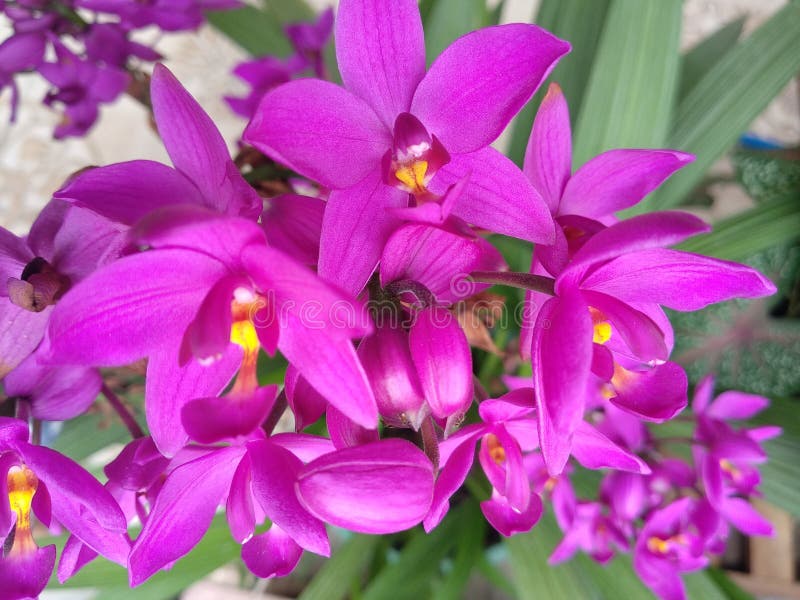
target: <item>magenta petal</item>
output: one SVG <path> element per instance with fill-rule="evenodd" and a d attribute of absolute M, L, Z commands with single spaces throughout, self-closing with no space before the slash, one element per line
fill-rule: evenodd
<path fill-rule="evenodd" d="M 535 118 L 526 151 L 523 170 L 547 204 L 552 214 L 558 214 L 562 194 L 571 174 L 572 153 L 571 134 L 568 106 L 560 86 L 555 83 L 551 83 L 547 93 L 542 101 Z"/>
<path fill-rule="evenodd" d="M 774 529 L 772 524 L 755 510 L 748 501 L 738 498 L 727 498 L 724 503 L 721 510 L 722 516 L 740 531 L 749 536 L 774 536 Z"/>
<path fill-rule="evenodd" d="M 304 79 L 283 84 L 266 95 L 244 133 L 243 139 L 274 159 L 307 177 L 333 189 L 347 188 L 356 184 L 371 172 L 379 167 L 383 156 L 391 146 L 391 133 L 367 103 L 345 90 L 329 82 L 311 79 Z"/>
<path fill-rule="evenodd" d="M 440 470 L 434 486 L 433 499 L 430 508 L 423 521 L 424 531 L 429 532 L 439 524 L 449 509 L 449 499 L 463 484 L 467 477 L 474 461 L 475 449 L 475 441 L 480 432 L 466 438 L 454 449 L 450 453 Z"/>
<path fill-rule="evenodd" d="M 226 505 L 226 516 L 231 534 L 238 543 L 244 543 L 252 537 L 255 529 L 256 523 L 255 511 L 253 501 L 251 463 L 249 455 L 245 454 L 237 466 L 232 479 Z"/>
<path fill-rule="evenodd" d="M 514 163 L 493 148 L 484 148 L 468 154 L 453 154 L 448 164 L 442 167 L 432 181 L 430 188 L 435 193 L 441 194 L 469 174 L 469 180 L 462 194 L 455 200 L 452 213 L 473 225 L 494 232 L 535 242 L 552 243 L 554 238 L 554 224 L 547 205 L 528 179 Z"/>
<path fill-rule="evenodd" d="M 184 203 L 202 206 L 207 204 L 199 189 L 186 176 L 172 168 L 157 162 L 145 160 L 138 160 L 89 169 L 80 173 L 71 179 L 59 190 L 54 194 L 54 198 L 70 201 L 79 206 L 86 207 L 107 218 L 124 224 L 131 225 L 153 210 L 172 204 Z"/>
<path fill-rule="evenodd" d="M 397 280 L 412 280 L 426 287 L 439 304 L 453 304 L 490 286 L 475 283 L 467 277 L 471 272 L 484 270 L 491 271 L 505 269 L 505 264 L 499 252 L 482 238 L 465 236 L 425 224 L 407 224 L 395 231 L 386 243 L 381 259 L 380 276 L 382 286 Z"/>
<path fill-rule="evenodd" d="M 327 330 L 312 326 L 306 326 L 301 319 L 292 315 L 285 315 L 286 326 L 282 332 L 279 347 L 290 363 L 294 365 L 311 386 L 342 412 L 361 426 L 374 429 L 377 425 L 378 413 L 374 395 L 351 341 L 331 334 Z"/>
<path fill-rule="evenodd" d="M 273 435 L 269 438 L 272 443 L 279 445 L 288 450 L 298 458 L 305 463 L 309 462 L 323 455 L 334 451 L 335 447 L 329 439 L 315 435 L 300 433 L 292 433 L 288 432 Z"/>
<path fill-rule="evenodd" d="M 355 423 L 334 407 L 329 405 L 326 412 L 327 413 L 326 420 L 329 436 L 336 449 L 340 449 L 378 441 L 379 437 L 377 429 L 369 429 L 362 427 Z"/>
<path fill-rule="evenodd" d="M 745 420 L 751 418 L 769 406 L 769 399 L 759 396 L 736 391 L 728 391 L 719 395 L 713 402 L 705 413 L 709 417 L 722 420 Z"/>
<path fill-rule="evenodd" d="M 28 424 L 25 421 L 10 417 L 0 416 L 0 443 L 4 444 L 19 442 L 28 442 L 30 433 Z"/>
<path fill-rule="evenodd" d="M 294 414 L 296 431 L 300 431 L 318 420 L 324 414 L 328 404 L 327 400 L 308 383 L 294 366 L 289 365 L 286 372 L 284 388 L 289 406 Z"/>
<path fill-rule="evenodd" d="M 292 194 L 283 194 L 267 201 L 262 217 L 262 223 L 270 245 L 286 253 L 303 264 L 314 265 L 318 260 L 323 215 L 326 203 L 322 199 Z"/>
<path fill-rule="evenodd" d="M 260 578 L 282 577 L 291 573 L 301 558 L 303 550 L 290 536 L 274 523 L 268 531 L 254 537 L 245 543 L 242 548 L 242 560 L 250 571 Z"/>
<path fill-rule="evenodd" d="M 151 85 L 151 95 L 154 115 L 161 137 L 175 167 L 189 178 L 202 192 L 208 204 L 219 212 L 256 218 L 260 213 L 262 203 L 256 191 L 246 183 L 233 164 L 225 141 L 210 118 L 167 68 L 159 63 L 154 69 Z"/>
<path fill-rule="evenodd" d="M 614 405 L 645 420 L 657 422 L 669 420 L 685 408 L 688 402 L 687 392 L 688 384 L 685 372 L 681 366 L 672 362 L 667 362 L 644 371 L 627 370 L 617 364 L 614 375 L 611 381 L 617 396 L 610 399 Z"/>
<path fill-rule="evenodd" d="M 367 102 L 388 127 L 392 127 L 396 116 L 400 113 L 408 111 L 417 85 L 425 74 L 425 52 L 423 28 L 417 3 L 413 0 L 341 0 L 335 26 L 336 52 L 338 65 L 345 86 L 352 92 Z"/>
<path fill-rule="evenodd" d="M 37 313 L 22 308 L 14 304 L 7 298 L 0 298 L 0 380 L 21 364 L 34 351 L 41 341 L 52 313 L 52 308 L 48 307 Z"/>
<path fill-rule="evenodd" d="M 17 450 L 25 463 L 46 486 L 53 501 L 53 509 L 56 510 L 64 501 L 85 507 L 99 525 L 112 532 L 126 532 L 127 522 L 118 504 L 107 490 L 92 476 L 75 462 L 59 453 L 46 447 L 22 443 L 17 446 Z M 57 511 L 54 515 L 59 518 Z"/>
<path fill-rule="evenodd" d="M 57 573 L 59 582 L 63 583 L 73 576 L 88 563 L 98 556 L 98 554 L 74 535 L 71 535 L 65 544 L 60 557 Z"/>
<path fill-rule="evenodd" d="M 695 159 L 692 155 L 670 150 L 654 150 L 620 149 L 607 151 L 592 159 L 578 169 L 566 185 L 561 202 L 560 214 L 576 214 L 594 218 L 609 216 L 615 212 L 632 206 L 641 200 L 674 172 Z"/>
<path fill-rule="evenodd" d="M 71 289 L 58 303 L 51 317 L 49 331 L 53 353 L 60 362 L 104 366 L 129 364 L 147 355 L 153 350 L 180 338 L 209 287 L 224 273 L 224 266 L 219 262 L 185 250 L 160 250 L 141 253 L 120 259 L 97 272 Z"/>
<path fill-rule="evenodd" d="M 196 316 L 187 328 L 183 338 L 180 359 L 182 363 L 189 360 L 193 357 L 202 361 L 213 360 L 222 355 L 230 344 L 232 323 L 233 319 L 231 307 L 235 291 L 240 286 L 249 287 L 249 282 L 245 277 L 238 275 L 228 275 L 216 282 L 198 307 Z"/>
<path fill-rule="evenodd" d="M 242 352 L 240 347 L 230 344 L 221 357 L 210 364 L 202 364 L 195 360 L 191 360 L 184 366 L 179 365 L 177 349 L 166 348 L 150 357 L 147 368 L 145 399 L 146 418 L 151 435 L 159 450 L 166 456 L 172 456 L 184 446 L 188 437 L 181 420 L 181 410 L 190 399 L 212 397 L 222 392 L 237 371 L 241 363 Z"/>
<path fill-rule="evenodd" d="M 4 556 L 0 561 L 0 587 L 4 598 L 11 600 L 26 600 L 32 598 L 37 598 L 46 586 L 55 565 L 56 551 L 56 545 L 50 545 L 43 548 L 36 548 L 31 552 L 27 552 L 17 555 Z"/>
<path fill-rule="evenodd" d="M 465 412 L 472 401 L 473 391 L 472 360 L 468 341 L 456 318 L 446 309 L 439 307 L 430 307 L 419 312 L 409 332 L 409 349 L 426 399 L 434 416 L 442 419 Z"/>
<path fill-rule="evenodd" d="M 608 468 L 642 474 L 650 474 L 650 469 L 645 462 L 635 455 L 614 443 L 599 431 L 583 420 L 578 427 L 573 438 L 572 452 L 577 461 L 587 469 L 595 469 Z"/>
<path fill-rule="evenodd" d="M 354 296 L 359 294 L 376 268 L 387 239 L 400 220 L 387 209 L 407 206 L 408 194 L 383 183 L 379 170 L 375 171 L 350 189 L 332 192 L 327 203 L 323 220 L 318 268 L 320 276 Z"/>
<path fill-rule="evenodd" d="M 313 514 L 331 524 L 362 533 L 392 533 L 412 527 L 421 521 L 430 508 L 434 488 L 433 466 L 420 449 L 408 442 L 397 438 L 340 450 L 323 456 L 305 466 L 301 472 L 297 484 L 297 490 L 302 502 Z"/>
<path fill-rule="evenodd" d="M 584 399 L 592 358 L 592 325 L 587 305 L 577 290 L 567 290 L 565 295 L 549 300 L 540 310 L 533 339 L 532 354 L 535 393 L 538 412 L 540 444 L 550 475 L 560 474 L 569 458 L 573 433 L 581 422 L 584 410 Z"/>
<path fill-rule="evenodd" d="M 295 489 L 299 484 L 298 480 L 302 467 L 302 462 L 287 449 L 268 441 L 252 442 L 247 445 L 247 451 L 252 463 L 253 489 L 254 494 L 269 519 L 279 526 L 301 546 L 309 551 L 326 556 L 331 552 L 324 524 L 301 505 Z"/>
<path fill-rule="evenodd" d="M 421 410 L 425 401 L 409 348 L 408 335 L 402 328 L 387 323 L 377 327 L 375 333 L 362 341 L 358 348 L 358 354 L 374 391 L 379 413 L 389 424 L 400 427 L 411 425 L 414 429 L 418 429 L 425 412 Z"/>
<path fill-rule="evenodd" d="M 587 277 L 582 286 L 611 295 L 625 302 L 651 302 L 682 311 L 698 310 L 710 304 L 734 298 L 756 298 L 773 294 L 776 289 L 773 283 L 754 269 L 745 265 L 684 252 L 662 249 L 651 249 L 623 255 L 600 267 Z"/>
<path fill-rule="evenodd" d="M 531 97 L 560 57 L 569 51 L 570 45 L 535 25 L 510 24 L 481 29 L 459 38 L 437 58 L 417 88 L 410 111 L 420 119 L 432 134 L 436 135 L 450 152 L 463 153 L 481 149 L 495 140 L 513 117 Z"/>
<path fill-rule="evenodd" d="M 8 498 L 8 483 L 7 474 L 11 467 L 19 465 L 19 460 L 15 453 L 11 452 L 1 452 L 0 457 L 0 498 Z M 16 515 L 11 509 L 9 503 L 4 501 L 0 506 L 0 540 L 5 540 L 14 525 L 16 521 Z M 26 429 L 26 438 L 27 436 L 27 426 Z"/>
<path fill-rule="evenodd" d="M 575 282 L 581 279 L 589 266 L 632 252 L 676 244 L 691 236 L 709 231 L 710 227 L 697 217 L 688 213 L 676 211 L 666 211 L 646 214 L 627 219 L 596 233 L 575 253 L 570 265 L 560 279 L 568 279 Z"/>
<path fill-rule="evenodd" d="M 201 538 L 211 523 L 217 508 L 229 490 L 232 475 L 243 454 L 243 447 L 227 447 L 210 452 L 199 458 L 183 464 L 170 473 L 158 494 L 151 513 L 133 547 L 129 561 L 129 574 L 131 587 L 138 585 L 171 562 L 185 555 Z"/>
<path fill-rule="evenodd" d="M 230 393 L 221 397 L 200 398 L 189 401 L 181 410 L 181 419 L 187 433 L 191 439 L 203 444 L 211 444 L 224 440 L 249 435 L 261 425 L 273 407 L 277 393 L 277 385 L 256 388 L 253 392 Z"/>
<path fill-rule="evenodd" d="M 543 511 L 543 505 L 539 495 L 533 494 L 527 507 L 521 511 L 515 510 L 505 498 L 498 496 L 487 501 L 481 502 L 481 509 L 488 522 L 503 536 L 509 537 L 518 533 L 528 532 L 539 520 Z"/>

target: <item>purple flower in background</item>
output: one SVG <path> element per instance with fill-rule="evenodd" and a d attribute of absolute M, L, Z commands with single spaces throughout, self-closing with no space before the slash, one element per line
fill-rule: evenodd
<path fill-rule="evenodd" d="M 15 122 L 19 98 L 19 93 L 13 77 L 17 73 L 37 68 L 43 61 L 46 43 L 45 36 L 37 32 L 31 33 L 18 33 L 4 40 L 0 46 L 0 92 L 7 86 L 11 91 L 10 107 L 11 105 L 10 121 Z"/>
<path fill-rule="evenodd" d="M 52 201 L 43 209 L 26 238 L 20 238 L 0 227 L 0 346 L 0 378 L 5 377 L 33 352 L 41 342 L 54 304 L 74 285 L 98 267 L 116 259 L 124 243 L 122 228 L 87 210 L 58 201 Z M 16 374 L 12 388 L 29 390 L 38 383 L 30 379 L 22 382 L 22 374 Z M 31 368 L 36 369 L 32 363 L 28 365 L 29 375 Z"/>
<path fill-rule="evenodd" d="M 128 60 L 132 55 L 142 60 L 152 62 L 160 59 L 161 55 L 151 48 L 142 44 L 128 39 L 129 31 L 119 24 L 113 23 L 96 23 L 91 25 L 83 40 L 85 45 L 86 55 L 90 60 L 123 69 L 127 66 Z"/>
<path fill-rule="evenodd" d="M 283 59 L 271 56 L 267 56 L 241 62 L 233 69 L 233 74 L 246 83 L 252 88 L 246 97 L 224 96 L 224 100 L 235 114 L 248 119 L 253 117 L 261 100 L 267 92 L 276 87 L 291 80 L 293 76 L 306 68 L 306 60 L 296 55 L 288 59 Z"/>
<path fill-rule="evenodd" d="M 134 28 L 139 28 L 154 24 L 164 31 L 177 31 L 195 29 L 205 21 L 204 12 L 209 11 L 230 9 L 239 7 L 243 4 L 237 0 L 75 0 L 76 6 L 99 12 L 118 15 L 124 25 Z"/>
<path fill-rule="evenodd" d="M 86 170 L 71 180 L 54 196 L 88 208 L 110 219 L 130 226 L 157 209 L 182 204 L 208 208 L 217 212 L 257 220 L 262 210 L 262 202 L 259 196 L 245 181 L 232 161 L 224 140 L 209 117 L 166 67 L 157 64 L 152 78 L 151 95 L 157 128 L 175 168 L 152 161 L 137 160 Z"/>
<path fill-rule="evenodd" d="M 297 55 L 302 58 L 309 64 L 318 78 L 326 79 L 323 52 L 330 39 L 333 30 L 334 18 L 333 8 L 329 8 L 320 13 L 315 22 L 301 22 L 292 24 L 285 27 L 285 32 Z"/>
<path fill-rule="evenodd" d="M 111 102 L 124 92 L 129 82 L 129 77 L 126 72 L 114 66 L 99 65 L 74 54 L 61 43 L 54 44 L 57 59 L 55 63 L 45 62 L 38 67 L 39 73 L 56 88 L 49 92 L 43 102 L 48 106 L 59 105 L 63 107 L 63 115 L 61 123 L 55 128 L 54 135 L 56 139 L 84 135 L 95 122 L 99 114 L 98 105 Z"/>
<path fill-rule="evenodd" d="M 0 542 L 7 548 L 0 558 L 0 586 L 5 598 L 37 597 L 48 581 L 55 562 L 55 546 L 38 547 L 31 533 L 32 514 L 48 527 L 53 520 L 72 533 L 94 551 L 121 565 L 126 566 L 130 545 L 126 532 L 126 520 L 115 500 L 100 483 L 73 461 L 50 449 L 28 443 L 28 426 L 20 420 L 0 417 L 0 500 Z M 58 574 L 62 583 L 71 573 L 68 563 L 62 558 Z"/>
<path fill-rule="evenodd" d="M 323 224 L 319 268 L 321 275 L 354 294 L 359 293 L 378 263 L 384 243 L 397 222 L 389 209 L 407 207 L 410 193 L 422 197 L 429 193 L 440 194 L 471 171 L 470 185 L 451 211 L 473 225 L 534 241 L 552 241 L 552 221 L 541 199 L 525 177 L 510 161 L 489 146 L 570 46 L 533 25 L 514 24 L 478 30 L 455 41 L 425 73 L 424 39 L 419 11 L 414 1 L 348 0 L 340 3 L 335 32 L 338 63 L 346 89 L 313 78 L 288 83 L 267 94 L 245 133 L 244 139 L 280 162 L 332 189 Z"/>

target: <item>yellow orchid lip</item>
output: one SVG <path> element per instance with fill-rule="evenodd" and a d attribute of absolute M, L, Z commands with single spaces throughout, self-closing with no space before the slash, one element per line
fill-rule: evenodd
<path fill-rule="evenodd" d="M 37 549 L 37 545 L 33 539 L 31 531 L 31 519 L 32 501 L 38 487 L 38 479 L 31 469 L 23 465 L 11 467 L 7 474 L 7 481 L 8 497 L 11 509 L 16 515 L 16 522 L 13 535 L 13 542 L 8 555 L 27 554 Z"/>

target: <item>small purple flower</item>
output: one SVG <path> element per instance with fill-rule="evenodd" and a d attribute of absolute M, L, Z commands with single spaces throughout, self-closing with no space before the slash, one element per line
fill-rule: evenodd
<path fill-rule="evenodd" d="M 0 558 L 0 587 L 7 598 L 37 597 L 48 581 L 55 562 L 55 546 L 38 547 L 32 535 L 30 516 L 34 515 L 43 523 L 49 526 L 52 518 L 94 551 L 121 565 L 126 566 L 130 544 L 126 532 L 126 520 L 115 500 L 102 485 L 73 461 L 50 449 L 30 444 L 28 440 L 28 427 L 21 421 L 0 416 L 0 501 L 0 541 L 7 549 Z M 70 562 L 63 557 L 57 574 L 62 582 L 72 574 Z"/>
<path fill-rule="evenodd" d="M 297 55 L 302 58 L 310 65 L 317 77 L 325 79 L 325 72 L 323 52 L 330 39 L 333 30 L 334 16 L 332 7 L 321 12 L 315 22 L 302 22 L 289 25 L 285 27 L 285 32 Z"/>
<path fill-rule="evenodd" d="M 45 36 L 38 32 L 31 33 L 18 33 L 4 40 L 0 46 L 0 92 L 7 86 L 11 89 L 11 106 L 10 121 L 14 122 L 16 118 L 19 96 L 18 89 L 14 81 L 14 75 L 21 72 L 37 68 L 43 61 L 46 43 Z"/>
<path fill-rule="evenodd" d="M 124 25 L 136 28 L 154 25 L 165 31 L 176 31 L 196 29 L 205 21 L 204 11 L 225 10 L 239 7 L 243 4 L 237 0 L 75 0 L 76 6 L 99 12 L 118 15 Z"/>

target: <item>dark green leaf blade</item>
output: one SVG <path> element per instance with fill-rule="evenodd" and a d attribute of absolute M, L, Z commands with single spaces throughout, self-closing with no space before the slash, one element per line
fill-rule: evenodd
<path fill-rule="evenodd" d="M 744 17 L 732 21 L 704 39 L 685 53 L 682 59 L 679 92 L 679 98 L 684 98 L 713 66 L 730 50 L 734 47 L 740 36 L 744 25 Z"/>

